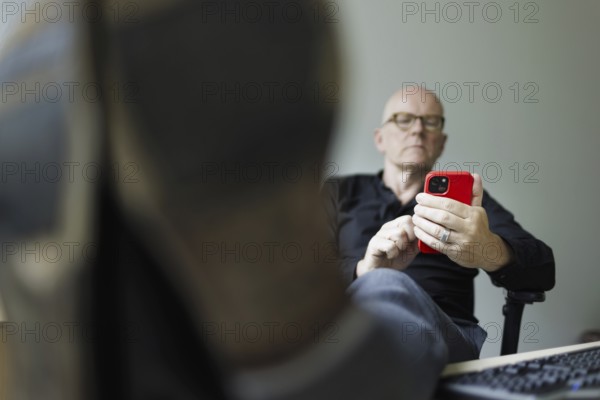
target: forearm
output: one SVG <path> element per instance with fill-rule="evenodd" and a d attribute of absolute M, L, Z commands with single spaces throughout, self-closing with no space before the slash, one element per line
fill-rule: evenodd
<path fill-rule="evenodd" d="M 503 245 L 508 249 L 503 252 L 511 255 L 509 262 L 500 268 L 488 272 L 494 284 L 512 290 L 539 290 L 544 291 L 549 290 L 555 285 L 555 263 L 552 249 L 543 242 L 535 237 L 524 229 L 514 220 L 514 216 L 487 194 L 484 198 L 484 206 L 489 216 L 491 232 L 502 238 Z"/>
<path fill-rule="evenodd" d="M 539 290 L 544 291 L 552 289 L 555 283 L 555 263 L 553 253 L 550 247 L 549 247 L 541 241 L 532 237 L 533 238 L 517 239 L 506 238 L 502 240 L 509 249 L 512 255 L 511 261 L 506 265 L 494 271 L 489 272 L 490 277 L 495 285 L 503 287 L 510 290 Z"/>
<path fill-rule="evenodd" d="M 512 249 L 499 235 L 493 234 L 493 241 L 489 245 L 482 248 L 481 252 L 486 252 L 489 247 L 493 247 L 492 254 L 484 254 L 483 259 L 485 260 L 485 264 L 480 267 L 488 273 L 491 273 L 497 271 L 511 264 L 514 260 L 514 253 Z"/>

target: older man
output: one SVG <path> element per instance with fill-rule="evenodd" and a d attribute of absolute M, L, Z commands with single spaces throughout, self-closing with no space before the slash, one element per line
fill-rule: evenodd
<path fill-rule="evenodd" d="M 511 289 L 550 290 L 554 285 L 555 266 L 552 250 L 521 227 L 513 216 L 483 190 L 481 177 L 475 174 L 471 205 L 467 205 L 453 200 L 423 193 L 425 177 L 443 151 L 448 136 L 443 132 L 444 120 L 443 108 L 435 93 L 420 88 L 417 92 L 397 91 L 385 104 L 381 126 L 374 131 L 375 146 L 384 158 L 384 170 L 375 175 L 356 175 L 335 179 L 327 183 L 328 207 L 342 265 L 342 272 L 356 301 L 395 325 L 401 339 L 411 335 L 434 335 L 447 344 L 450 362 L 478 357 L 485 335 L 474 315 L 474 279 L 480 269 L 487 272 L 495 285 Z M 410 309 L 424 304 L 434 311 L 434 321 L 428 320 L 432 316 L 416 316 Z M 441 251 L 438 255 L 418 253 L 417 239 Z M 436 331 L 424 331 L 425 322 L 436 325 Z M 390 307 L 390 301 L 397 306 Z"/>

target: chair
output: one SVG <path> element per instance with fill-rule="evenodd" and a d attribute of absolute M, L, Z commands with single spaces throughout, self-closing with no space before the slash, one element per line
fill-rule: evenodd
<path fill-rule="evenodd" d="M 521 320 L 525 304 L 532 304 L 536 302 L 541 302 L 545 301 L 545 292 L 533 291 L 515 291 L 507 290 L 505 294 L 505 303 L 503 307 L 504 325 L 500 356 L 514 354 L 518 351 L 519 336 L 521 327 Z"/>

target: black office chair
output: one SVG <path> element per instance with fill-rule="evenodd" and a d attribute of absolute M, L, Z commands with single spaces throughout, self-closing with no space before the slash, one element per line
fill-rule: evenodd
<path fill-rule="evenodd" d="M 515 354 L 518 349 L 519 336 L 521 327 L 521 320 L 525 304 L 532 304 L 536 302 L 541 302 L 545 301 L 545 292 L 533 291 L 515 291 L 507 290 L 505 296 L 506 301 L 503 307 L 504 325 L 501 349 L 501 355 Z"/>

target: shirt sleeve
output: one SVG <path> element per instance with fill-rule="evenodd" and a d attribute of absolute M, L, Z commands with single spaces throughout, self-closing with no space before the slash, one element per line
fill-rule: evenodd
<path fill-rule="evenodd" d="M 496 271 L 488 273 L 493 284 L 511 290 L 533 290 L 546 291 L 552 289 L 555 284 L 555 263 L 552 249 L 543 242 L 525 230 L 515 221 L 514 216 L 484 191 L 483 204 L 488 216 L 490 230 L 501 237 L 513 252 L 514 258 L 512 263 Z"/>

